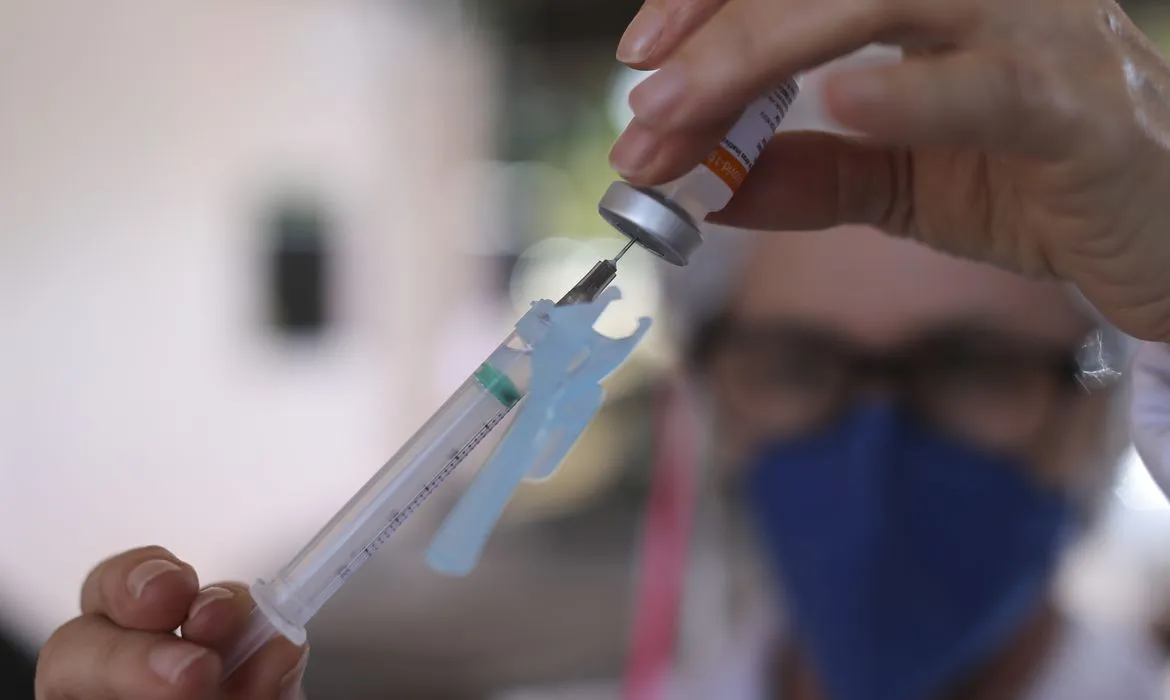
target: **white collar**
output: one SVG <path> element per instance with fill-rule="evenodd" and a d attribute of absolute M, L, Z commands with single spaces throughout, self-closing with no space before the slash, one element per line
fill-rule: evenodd
<path fill-rule="evenodd" d="M 1091 625 L 1073 620 L 1067 623 L 1061 639 L 1029 694 L 1026 700 L 1159 700 L 1164 697 L 1164 666 L 1160 655 L 1149 640 L 1114 629 Z"/>
<path fill-rule="evenodd" d="M 1163 700 L 1165 683 L 1164 667 L 1160 656 L 1151 642 L 1134 635 L 1073 621 L 1066 624 L 1059 641 L 1031 689 L 1022 700 Z M 718 662 L 690 673 L 680 674 L 670 695 L 670 700 L 697 700 L 717 697 L 723 700 L 767 700 L 764 682 L 768 660 L 767 649 L 771 648 L 775 635 L 773 631 L 757 628 L 747 630 L 727 649 Z"/>

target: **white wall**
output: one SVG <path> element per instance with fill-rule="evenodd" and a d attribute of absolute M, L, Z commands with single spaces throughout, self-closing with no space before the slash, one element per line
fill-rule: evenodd
<path fill-rule="evenodd" d="M 484 140 L 491 63 L 451 27 L 434 26 L 398 3 L 349 1 L 207 0 L 177 2 L 4 0 L 0 5 L 0 608 L 36 640 L 74 612 L 78 585 L 92 563 L 121 548 L 152 542 L 165 543 L 211 577 L 254 578 L 286 559 L 406 437 L 435 403 L 428 346 L 439 330 L 451 299 L 462 294 L 460 260 L 448 257 L 451 236 L 474 229 L 474 213 L 460 202 L 445 176 L 452 163 L 478 156 Z M 272 344 L 261 331 L 254 220 L 260 196 L 289 176 L 321 188 L 342 218 L 342 330 L 322 348 L 291 350 Z"/>

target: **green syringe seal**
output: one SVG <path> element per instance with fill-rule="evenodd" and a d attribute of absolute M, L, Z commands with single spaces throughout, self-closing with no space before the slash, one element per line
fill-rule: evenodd
<path fill-rule="evenodd" d="M 506 408 L 510 408 L 520 401 L 523 395 L 509 377 L 488 363 L 483 363 L 474 374 L 475 379 L 482 386 Z"/>

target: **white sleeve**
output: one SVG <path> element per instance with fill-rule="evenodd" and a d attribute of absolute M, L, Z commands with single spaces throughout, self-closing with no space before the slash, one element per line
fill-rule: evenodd
<path fill-rule="evenodd" d="M 1136 450 L 1154 479 L 1165 494 L 1170 498 L 1170 344 L 1140 342 L 1131 365 L 1133 396 L 1131 411 L 1131 430 Z"/>

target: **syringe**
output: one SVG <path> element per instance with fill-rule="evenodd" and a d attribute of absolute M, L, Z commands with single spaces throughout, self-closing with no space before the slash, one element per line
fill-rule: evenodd
<path fill-rule="evenodd" d="M 281 634 L 298 646 L 306 641 L 305 625 L 360 567 L 415 513 L 523 398 L 530 387 L 532 347 L 514 331 L 414 435 L 289 563 L 271 579 L 258 581 L 250 588 L 255 604 L 246 630 L 224 656 L 225 680 L 268 641 Z M 614 258 L 600 261 L 558 302 L 558 306 L 594 301 L 616 277 L 618 262 L 635 243 L 632 239 Z"/>
<path fill-rule="evenodd" d="M 305 643 L 305 625 L 320 608 L 426 501 L 525 396 L 530 386 L 532 347 L 518 334 L 512 333 L 438 411 L 336 515 L 291 562 L 269 581 L 259 581 L 250 589 L 256 604 L 246 632 L 225 655 L 225 679 L 269 640 L 280 634 L 299 645 Z M 792 79 L 750 105 L 718 148 L 700 165 L 683 177 L 661 188 L 635 188 L 624 182 L 613 183 L 599 204 L 600 215 L 631 240 L 615 258 L 600 262 L 558 302 L 558 306 L 594 301 L 615 278 L 619 261 L 635 242 L 674 265 L 685 265 L 703 240 L 698 227 L 708 214 L 726 206 L 766 147 L 799 91 Z"/>

